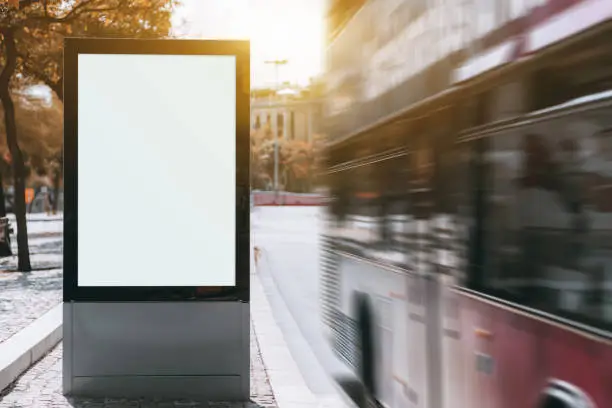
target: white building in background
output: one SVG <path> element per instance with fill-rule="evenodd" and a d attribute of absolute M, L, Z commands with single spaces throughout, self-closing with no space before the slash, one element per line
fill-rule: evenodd
<path fill-rule="evenodd" d="M 270 89 L 255 89 L 251 91 L 251 130 L 257 130 L 267 125 L 281 138 L 287 140 L 299 140 L 307 142 L 312 141 L 313 136 L 320 132 L 322 109 L 321 100 L 313 88 L 298 88 L 285 85 L 282 90 L 278 92 Z"/>

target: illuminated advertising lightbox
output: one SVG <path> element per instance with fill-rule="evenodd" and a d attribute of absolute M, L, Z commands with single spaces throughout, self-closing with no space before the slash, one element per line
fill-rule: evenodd
<path fill-rule="evenodd" d="M 78 40 L 67 41 L 66 71 L 73 69 L 72 85 L 66 84 L 66 163 L 65 268 L 69 297 L 96 300 L 134 299 L 147 300 L 227 294 L 245 288 L 238 269 L 248 267 L 241 254 L 248 251 L 248 222 L 247 207 L 242 205 L 248 190 L 248 97 L 245 93 L 244 65 L 248 64 L 239 42 L 145 40 L 146 46 L 135 40 Z"/>

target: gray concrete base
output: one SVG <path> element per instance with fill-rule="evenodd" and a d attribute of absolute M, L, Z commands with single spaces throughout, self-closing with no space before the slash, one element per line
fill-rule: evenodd
<path fill-rule="evenodd" d="M 249 356 L 250 316 L 249 304 L 236 302 L 136 302 L 110 303 L 64 303 L 63 389 L 66 395 L 85 397 L 128 397 L 192 398 L 213 401 L 247 401 L 249 397 L 250 360 Z"/>

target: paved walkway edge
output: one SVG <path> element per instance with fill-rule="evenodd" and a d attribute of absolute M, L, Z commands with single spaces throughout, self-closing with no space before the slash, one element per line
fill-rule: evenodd
<path fill-rule="evenodd" d="M 29 325 L 0 344 L 0 393 L 4 390 L 41 358 L 44 356 L 60 342 L 62 338 L 62 302 L 44 314 Z"/>
<path fill-rule="evenodd" d="M 251 310 L 254 329 L 266 371 L 274 395 L 279 408 L 306 407 L 314 407 L 319 406 L 318 400 L 307 386 L 284 340 L 283 334 L 276 323 L 269 303 L 267 299 L 262 285 L 257 274 L 256 262 L 253 262 L 254 266 L 251 276 Z"/>

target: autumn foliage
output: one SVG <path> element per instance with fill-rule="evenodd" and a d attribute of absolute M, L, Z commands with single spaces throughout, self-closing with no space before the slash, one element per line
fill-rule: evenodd
<path fill-rule="evenodd" d="M 15 103 L 15 114 L 20 146 L 27 158 L 26 163 L 29 169 L 38 172 L 46 172 L 47 167 L 51 165 L 49 160 L 61 153 L 63 137 L 63 106 L 56 96 L 52 95 L 50 100 L 30 94 L 21 90 L 13 90 L 12 96 Z M 0 156 L 7 164 L 11 164 L 11 156 L 6 141 L 4 119 L 4 111 L 0 109 L 0 136 Z M 3 176 L 10 176 L 10 173 Z"/>
<path fill-rule="evenodd" d="M 287 191 L 306 193 L 312 190 L 316 181 L 316 172 L 317 158 L 320 147 L 320 137 L 314 136 L 312 142 L 297 140 L 285 140 L 279 137 L 279 189 Z M 273 189 L 274 175 L 274 140 L 273 133 L 268 126 L 251 132 L 251 166 L 253 189 L 268 190 Z"/>

